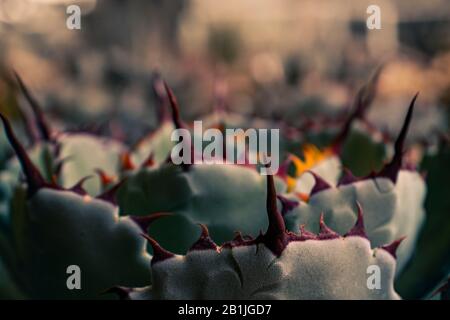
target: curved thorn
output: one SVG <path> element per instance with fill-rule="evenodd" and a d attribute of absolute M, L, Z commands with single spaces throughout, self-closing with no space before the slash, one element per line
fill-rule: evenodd
<path fill-rule="evenodd" d="M 174 257 L 175 255 L 161 247 L 157 241 L 151 237 L 146 234 L 142 233 L 141 236 L 143 236 L 149 243 L 152 247 L 153 251 L 153 256 L 151 261 L 151 265 L 155 264 L 155 263 L 163 261 Z"/>
<path fill-rule="evenodd" d="M 198 240 L 193 244 L 189 250 L 189 251 L 198 250 L 216 250 L 219 248 L 218 247 L 214 241 L 210 238 L 209 232 L 207 226 L 203 224 L 199 224 L 199 225 L 201 229 L 201 234 Z"/>
<path fill-rule="evenodd" d="M 365 230 L 363 216 L 363 210 L 359 202 L 357 201 L 356 200 L 357 209 L 358 207 L 357 219 L 355 224 L 350 231 L 345 234 L 345 237 L 352 236 L 359 236 L 367 239 L 367 236 Z"/>
<path fill-rule="evenodd" d="M 170 213 L 154 213 L 146 216 L 129 216 L 130 219 L 138 225 L 143 232 L 147 232 L 148 229 L 151 224 L 155 221 L 161 218 L 166 217 L 174 215 Z"/>
<path fill-rule="evenodd" d="M 299 202 L 294 200 L 291 200 L 281 195 L 277 195 L 278 200 L 280 200 L 282 206 L 281 213 L 281 214 L 284 218 L 284 216 L 295 208 L 299 205 Z"/>
<path fill-rule="evenodd" d="M 358 181 L 359 179 L 353 175 L 353 174 L 349 169 L 345 168 L 343 168 L 343 173 L 338 182 L 337 186 L 342 186 L 351 184 Z"/>
<path fill-rule="evenodd" d="M 154 154 L 154 152 L 151 152 L 147 158 L 141 165 L 141 168 L 145 168 L 152 167 L 155 165 Z"/>
<path fill-rule="evenodd" d="M 209 233 L 209 231 L 206 225 L 201 223 L 197 224 L 199 225 L 201 229 L 201 233 L 200 237 L 201 237 L 205 238 L 210 236 Z"/>
<path fill-rule="evenodd" d="M 168 96 L 172 112 L 172 120 L 174 125 L 176 129 L 180 129 L 185 127 L 181 119 L 178 103 L 176 98 L 173 92 L 166 82 L 164 80 L 164 84 L 167 95 Z M 192 143 L 189 141 L 190 146 L 191 150 L 191 164 L 182 163 L 181 165 L 184 171 L 189 171 L 193 163 L 194 163 L 195 151 Z M 171 162 L 170 154 L 169 158 Z"/>
<path fill-rule="evenodd" d="M 236 231 L 234 237 L 232 241 L 241 242 L 245 241 L 244 240 L 242 233 L 240 231 Z"/>
<path fill-rule="evenodd" d="M 94 177 L 91 175 L 90 175 L 80 179 L 76 184 L 69 188 L 69 190 L 74 192 L 80 195 L 86 195 L 87 193 L 85 189 L 83 187 L 84 182 Z"/>
<path fill-rule="evenodd" d="M 338 234 L 326 225 L 324 221 L 324 215 L 325 214 L 321 213 L 319 223 L 319 227 L 320 229 L 318 237 L 320 240 L 333 239 L 341 237 Z"/>
<path fill-rule="evenodd" d="M 106 174 L 106 172 L 99 168 L 96 168 L 94 171 L 99 177 L 103 188 L 106 187 L 114 182 L 115 180 L 113 176 Z"/>
<path fill-rule="evenodd" d="M 135 168 L 135 166 L 131 158 L 131 156 L 129 152 L 123 152 L 121 156 L 121 169 L 124 171 L 130 170 L 134 170 Z"/>
<path fill-rule="evenodd" d="M 288 176 L 289 167 L 292 162 L 292 156 L 289 154 L 285 160 L 283 161 L 279 167 L 279 169 L 277 172 L 277 176 L 284 178 Z"/>
<path fill-rule="evenodd" d="M 301 224 L 299 229 L 300 229 L 301 234 L 300 237 L 301 240 L 315 240 L 317 239 L 317 235 L 305 229 L 305 224 Z"/>
<path fill-rule="evenodd" d="M 114 205 L 117 205 L 116 195 L 119 189 L 122 185 L 125 182 L 126 178 L 124 178 L 115 185 L 103 193 L 97 196 L 96 199 L 99 199 L 110 203 Z"/>
<path fill-rule="evenodd" d="M 317 193 L 331 188 L 331 185 L 311 170 L 306 171 L 311 174 L 314 178 L 315 180 L 315 184 L 310 193 L 310 197 L 311 196 Z"/>
<path fill-rule="evenodd" d="M 164 80 L 164 85 L 170 104 L 172 111 L 172 120 L 176 129 L 179 129 L 184 127 L 184 126 L 181 120 L 178 103 L 176 98 L 172 90 Z"/>
<path fill-rule="evenodd" d="M 400 170 L 402 166 L 402 162 L 404 145 L 413 113 L 414 109 L 415 102 L 418 96 L 419 92 L 418 91 L 413 98 L 411 102 L 401 130 L 395 142 L 394 149 L 394 154 L 393 158 L 390 163 L 384 166 L 384 168 L 376 175 L 379 177 L 384 177 L 390 179 L 395 184 Z"/>
<path fill-rule="evenodd" d="M 404 236 L 400 238 L 387 245 L 381 247 L 381 249 L 385 250 L 386 251 L 390 254 L 396 259 L 397 258 L 396 253 L 397 250 L 402 241 L 407 237 L 405 236 Z"/>
<path fill-rule="evenodd" d="M 10 123 L 8 119 L 0 112 L 0 117 L 4 125 L 4 130 L 7 137 L 18 158 L 21 165 L 23 171 L 25 175 L 28 187 L 28 196 L 34 195 L 39 189 L 48 185 L 41 174 L 37 168 L 31 160 L 28 155 L 24 148 L 15 135 L 13 131 Z"/>
<path fill-rule="evenodd" d="M 36 118 L 37 124 L 43 140 L 48 141 L 52 141 L 51 130 L 44 116 L 42 109 L 36 99 L 32 95 L 25 84 L 17 73 L 14 71 L 14 75 L 16 79 L 23 94 L 30 105 L 34 114 Z"/>

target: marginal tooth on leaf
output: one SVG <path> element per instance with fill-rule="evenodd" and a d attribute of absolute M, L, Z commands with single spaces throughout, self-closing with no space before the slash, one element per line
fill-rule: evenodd
<path fill-rule="evenodd" d="M 295 192 L 295 194 L 298 198 L 304 202 L 309 202 L 310 196 L 308 194 L 300 192 Z"/>
<path fill-rule="evenodd" d="M 385 246 L 383 246 L 380 248 L 386 251 L 391 254 L 394 258 L 398 258 L 396 256 L 396 252 L 398 248 L 401 243 L 406 237 L 407 236 L 404 236 L 400 238 L 392 242 L 392 243 Z"/>
<path fill-rule="evenodd" d="M 357 201 L 356 203 L 358 210 L 356 223 L 355 224 L 349 232 L 345 234 L 345 237 L 352 236 L 359 236 L 367 239 L 367 236 L 365 230 L 363 216 L 363 210 L 359 202 Z"/>
<path fill-rule="evenodd" d="M 337 184 L 339 186 L 348 185 L 358 181 L 359 179 L 353 175 L 353 174 L 349 169 L 345 168 L 343 168 L 343 173 Z"/>
<path fill-rule="evenodd" d="M 280 201 L 282 206 L 281 212 L 282 216 L 284 216 L 291 211 L 300 204 L 299 203 L 298 201 L 291 200 L 281 195 L 277 195 L 277 197 Z"/>
<path fill-rule="evenodd" d="M 166 82 L 164 82 L 165 89 L 169 100 L 172 111 L 172 118 L 175 128 L 178 129 L 185 128 L 185 126 L 182 121 L 180 116 L 179 107 L 175 96 L 173 92 Z M 195 156 L 195 151 L 193 147 L 193 145 L 189 140 L 191 151 L 191 164 L 182 163 L 181 165 L 184 171 L 189 171 L 189 170 L 191 166 L 194 162 L 193 160 Z M 170 154 L 169 157 L 170 159 Z M 171 158 L 170 161 L 171 163 Z"/>
<path fill-rule="evenodd" d="M 96 199 L 100 199 L 101 200 L 106 201 L 114 205 L 117 205 L 116 195 L 118 190 L 119 189 L 126 179 L 123 179 L 120 181 L 115 185 L 103 193 L 97 196 Z"/>
<path fill-rule="evenodd" d="M 154 154 L 152 151 L 145 161 L 141 164 L 141 168 L 146 168 L 153 167 L 155 164 L 154 158 Z"/>
<path fill-rule="evenodd" d="M 300 230 L 301 234 L 300 236 L 300 240 L 315 240 L 317 239 L 317 235 L 305 229 L 305 225 L 303 224 L 301 225 L 300 226 Z"/>
<path fill-rule="evenodd" d="M 274 181 L 273 175 L 267 175 L 267 200 L 266 204 L 269 223 L 267 230 L 263 238 L 264 243 L 275 255 L 280 256 L 287 244 L 286 229 L 285 223 L 283 218 L 281 214 L 277 208 L 277 196 Z"/>
<path fill-rule="evenodd" d="M 314 177 L 315 181 L 315 184 L 310 193 L 310 197 L 311 196 L 317 193 L 331 188 L 331 187 L 328 183 L 315 173 L 312 171 L 307 171 Z"/>
<path fill-rule="evenodd" d="M 48 141 L 52 141 L 52 137 L 51 130 L 44 116 L 42 109 L 36 99 L 32 95 L 18 74 L 14 71 L 14 75 L 18 83 L 20 88 L 31 107 L 36 119 L 39 130 L 43 140 Z"/>
<path fill-rule="evenodd" d="M 124 171 L 130 170 L 134 170 L 135 168 L 135 166 L 131 158 L 131 156 L 129 152 L 123 152 L 121 156 L 121 169 Z"/>
<path fill-rule="evenodd" d="M 155 221 L 161 218 L 171 216 L 173 215 L 170 213 L 152 213 L 152 214 L 145 216 L 131 216 L 130 214 L 129 218 L 138 225 L 143 232 L 147 232 L 150 225 Z"/>
<path fill-rule="evenodd" d="M 172 118 L 175 128 L 179 129 L 184 127 L 184 126 L 181 120 L 178 103 L 176 98 L 173 92 L 166 82 L 164 82 L 164 86 L 169 100 L 172 111 Z"/>
<path fill-rule="evenodd" d="M 189 251 L 198 250 L 218 250 L 218 247 L 210 237 L 209 232 L 206 225 L 202 224 L 198 224 L 201 228 L 201 234 L 198 240 L 193 244 L 189 250 Z"/>
<path fill-rule="evenodd" d="M 142 233 L 141 235 L 149 242 L 152 247 L 153 251 L 153 256 L 151 262 L 152 265 L 158 262 L 159 262 L 175 257 L 175 255 L 161 247 L 158 242 L 151 237 L 146 234 Z"/>
<path fill-rule="evenodd" d="M 242 238 L 246 241 L 251 241 L 255 239 L 250 235 L 243 235 Z"/>
<path fill-rule="evenodd" d="M 332 239 L 339 238 L 340 236 L 326 225 L 324 221 L 324 215 L 322 212 L 320 216 L 319 225 L 320 231 L 318 237 L 321 240 Z"/>
<path fill-rule="evenodd" d="M 222 244 L 221 248 L 228 249 L 234 248 L 234 247 L 250 245 L 255 245 L 260 243 L 264 243 L 264 235 L 262 231 L 261 231 L 259 236 L 255 239 L 252 236 L 246 235 L 243 236 L 241 232 L 237 231 L 234 236 L 233 240 L 226 242 Z"/>
<path fill-rule="evenodd" d="M 133 290 L 131 288 L 120 286 L 114 286 L 116 287 L 112 287 L 106 290 L 101 293 L 102 295 L 109 294 L 115 294 L 118 296 L 119 300 L 130 300 L 130 294 Z"/>
<path fill-rule="evenodd" d="M 41 188 L 46 187 L 57 187 L 55 186 L 51 186 L 46 182 L 41 174 L 29 157 L 27 153 L 24 148 L 15 135 L 8 120 L 4 115 L 0 113 L 0 117 L 4 125 L 4 129 L 7 137 L 18 158 L 21 165 L 23 171 L 25 175 L 28 187 L 28 196 L 32 197 L 31 196 L 35 193 Z"/>
<path fill-rule="evenodd" d="M 414 109 L 415 102 L 417 98 L 419 93 L 416 93 L 411 102 L 401 130 L 396 140 L 394 148 L 395 152 L 393 158 L 390 163 L 386 164 L 382 170 L 376 175 L 379 177 L 384 177 L 390 179 L 395 184 L 400 170 L 402 166 L 402 161 L 404 149 L 404 145 L 413 113 Z"/>
<path fill-rule="evenodd" d="M 69 190 L 74 192 L 80 195 L 86 195 L 87 193 L 85 189 L 83 187 L 84 182 L 87 180 L 92 178 L 94 176 L 90 175 L 85 177 L 84 177 L 78 181 L 75 185 L 70 188 L 69 189 Z"/>
<path fill-rule="evenodd" d="M 106 172 L 99 168 L 96 168 L 95 171 L 96 173 L 99 177 L 103 188 L 104 188 L 112 184 L 116 179 L 114 176 L 110 175 L 109 176 Z"/>
<path fill-rule="evenodd" d="M 244 240 L 242 233 L 240 231 L 237 231 L 236 230 L 235 235 L 232 241 L 241 242 L 245 241 Z"/>
<path fill-rule="evenodd" d="M 288 155 L 288 156 L 282 163 L 279 167 L 279 169 L 277 172 L 277 176 L 281 177 L 282 178 L 287 178 L 288 176 L 289 167 L 292 162 L 292 158 L 291 155 Z"/>

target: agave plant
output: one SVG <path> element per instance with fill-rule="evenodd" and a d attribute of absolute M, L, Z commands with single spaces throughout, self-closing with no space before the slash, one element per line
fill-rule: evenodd
<path fill-rule="evenodd" d="M 100 293 L 109 288 L 123 298 L 140 299 L 212 299 L 216 298 L 325 299 L 399 299 L 394 287 L 394 281 L 414 252 L 416 240 L 425 217 L 424 200 L 427 188 L 423 177 L 403 159 L 404 145 L 417 94 L 412 101 L 402 129 L 395 142 L 380 143 L 374 136 L 374 129 L 365 125 L 364 115 L 375 94 L 375 77 L 358 93 L 354 108 L 328 146 L 314 146 L 310 141 L 292 142 L 288 134 L 282 135 L 283 143 L 291 147 L 281 150 L 285 160 L 276 176 L 260 176 L 255 165 L 217 164 L 176 165 L 170 161 L 171 133 L 174 128 L 189 127 L 181 118 L 175 94 L 157 77 L 154 88 L 160 103 L 161 126 L 131 147 L 116 139 L 81 133 L 58 132 L 51 128 L 40 107 L 22 81 L 16 78 L 33 111 L 41 138 L 27 149 L 20 142 L 7 118 L 1 115 L 6 135 L 17 157 L 11 159 L 0 173 L 0 270 L 5 270 L 0 277 L 0 294 L 9 297 L 40 298 L 111 298 Z M 355 132 L 364 140 L 377 159 L 394 151 L 390 160 L 381 167 L 359 162 L 367 160 L 357 148 L 347 145 Z M 253 127 L 252 119 L 229 117 L 222 109 L 222 117 L 207 117 L 208 126 L 222 129 L 235 126 Z M 76 264 L 82 271 L 82 286 L 80 290 L 68 290 L 66 267 Z M 373 290 L 368 284 L 368 272 L 374 265 L 380 270 L 380 289 Z M 374 173 L 358 178 L 345 165 L 357 158 L 357 168 L 374 168 Z M 264 126 L 277 127 L 267 119 Z M 152 255 L 147 251 L 146 240 L 150 244 Z M 435 277 L 437 283 L 446 272 Z M 96 173 L 99 179 L 87 179 Z M 201 234 L 198 240 L 198 223 L 201 227 Z"/>
<path fill-rule="evenodd" d="M 400 298 L 392 286 L 395 272 L 395 251 L 399 242 L 377 249 L 372 249 L 365 233 L 361 206 L 359 207 L 357 222 L 353 228 L 343 237 L 326 226 L 322 215 L 320 219 L 320 233 L 316 235 L 308 231 L 302 226 L 300 235 L 286 230 L 283 218 L 277 207 L 277 199 L 273 176 L 267 176 L 267 209 L 268 227 L 266 232 L 255 238 L 238 233 L 235 238 L 219 247 L 210 237 L 206 226 L 202 224 L 200 237 L 191 247 L 185 256 L 176 255 L 164 249 L 151 237 L 145 236 L 153 248 L 154 255 L 151 262 L 152 276 L 152 286 L 148 288 L 135 289 L 120 287 L 111 288 L 110 292 L 117 292 L 120 297 L 127 299 L 396 299 Z M 378 291 L 367 285 L 367 270 L 371 265 L 380 268 L 382 282 Z"/>

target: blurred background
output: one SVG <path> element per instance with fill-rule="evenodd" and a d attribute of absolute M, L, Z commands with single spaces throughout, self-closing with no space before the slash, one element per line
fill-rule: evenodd
<path fill-rule="evenodd" d="M 397 132 L 409 101 L 416 92 L 420 90 L 420 106 L 417 111 L 420 123 L 413 126 L 413 138 L 425 139 L 433 132 L 447 130 L 450 92 L 450 6 L 447 0 L 348 1 L 292 0 L 230 0 L 221 2 L 210 0 L 165 1 L 159 0 L 71 0 L 0 0 L 0 67 L 4 76 L 0 88 L 0 99 L 11 99 L 9 74 L 11 69 L 16 70 L 33 91 L 50 116 L 68 121 L 69 127 L 77 128 L 94 123 L 108 131 L 113 119 L 129 129 L 125 136 L 133 143 L 143 131 L 156 127 L 155 104 L 151 84 L 156 71 L 173 87 L 181 105 L 185 119 L 194 119 L 210 111 L 220 98 L 231 111 L 266 117 L 282 118 L 297 126 L 309 118 L 322 115 L 335 117 L 348 108 L 356 91 L 377 67 L 383 65 L 377 97 L 368 117 L 383 130 Z M 82 13 L 81 30 L 66 29 L 66 9 L 69 4 L 79 4 Z M 381 30 L 368 30 L 366 26 L 367 8 L 372 3 L 381 8 Z"/>

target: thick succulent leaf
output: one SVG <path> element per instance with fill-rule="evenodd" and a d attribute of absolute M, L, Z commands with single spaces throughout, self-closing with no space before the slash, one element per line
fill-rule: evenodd
<path fill-rule="evenodd" d="M 99 168 L 105 172 L 112 175 L 117 175 L 120 167 L 120 156 L 125 152 L 126 148 L 120 142 L 109 139 L 96 137 L 88 134 L 63 134 L 57 139 L 61 147 L 59 154 L 59 159 L 67 159 L 62 167 L 60 178 L 63 186 L 69 188 L 79 182 L 81 178 L 95 174 L 95 170 Z M 98 195 L 102 190 L 101 182 L 97 179 L 87 179 L 83 185 L 84 189 L 91 195 Z"/>
<path fill-rule="evenodd" d="M 43 175 L 47 181 L 51 181 L 54 175 L 58 175 L 58 180 L 64 187 L 69 188 L 73 186 L 85 177 L 94 175 L 96 169 L 100 168 L 104 171 L 114 175 L 118 175 L 120 156 L 126 148 L 120 143 L 112 140 L 99 138 L 88 134 L 63 134 L 58 137 L 57 143 L 60 147 L 58 152 L 55 144 L 43 141 L 36 144 L 31 148 L 27 152 L 33 163 Z M 9 202 L 16 186 L 20 184 L 21 169 L 20 164 L 17 158 L 11 158 L 6 167 L 0 174 L 0 216 L 4 219 L 8 220 L 9 208 Z M 88 179 L 83 183 L 83 187 L 89 194 L 94 195 L 101 193 L 102 189 L 101 182 L 97 179 Z M 56 170 L 59 161 L 63 161 L 60 174 L 56 174 Z"/>
<path fill-rule="evenodd" d="M 175 143 L 171 141 L 171 134 L 175 128 L 173 124 L 169 121 L 165 121 L 157 130 L 146 137 L 139 142 L 134 149 L 132 154 L 132 158 L 133 162 L 139 165 L 146 161 L 151 154 L 156 164 L 160 164 L 166 161 Z"/>
<path fill-rule="evenodd" d="M 290 242 L 279 257 L 262 244 L 236 247 L 231 249 L 213 250 L 192 250 L 185 256 L 177 256 L 152 264 L 153 286 L 147 291 L 132 293 L 131 297 L 135 299 L 145 298 L 156 299 L 318 299 L 399 299 L 393 288 L 393 279 L 395 271 L 395 259 L 385 250 L 372 250 L 368 241 L 360 237 L 347 237 L 328 240 L 311 240 Z M 367 268 L 373 264 L 380 267 L 381 289 L 369 289 L 367 285 Z"/>
<path fill-rule="evenodd" d="M 373 245 L 378 246 L 388 243 L 399 237 L 406 236 L 406 240 L 401 246 L 399 252 L 398 271 L 402 268 L 412 254 L 418 233 L 424 219 L 425 211 L 423 205 L 426 193 L 426 185 L 420 174 L 412 170 L 402 170 L 404 144 L 413 113 L 415 102 L 417 98 L 417 93 L 412 100 L 402 128 L 394 145 L 394 154 L 390 162 L 386 164 L 378 173 L 373 173 L 365 178 L 356 179 L 350 171 L 345 171 L 336 188 L 327 183 L 319 176 L 315 176 L 316 183 L 310 195 L 308 203 L 302 203 L 290 213 L 291 217 L 286 217 L 292 225 L 292 219 L 296 220 L 297 225 L 305 224 L 314 230 L 318 227 L 318 218 L 321 212 L 325 213 L 327 222 L 341 234 L 346 232 L 354 222 L 355 218 L 352 214 L 355 203 L 359 203 L 365 208 L 367 233 Z"/>
<path fill-rule="evenodd" d="M 144 240 L 140 235 L 141 229 L 128 217 L 119 217 L 118 208 L 105 201 L 79 195 L 73 192 L 43 188 L 31 197 L 28 202 L 26 215 L 27 219 L 26 233 L 21 235 L 22 245 L 18 259 L 17 270 L 25 287 L 24 291 L 32 298 L 99 298 L 102 291 L 117 283 L 125 285 L 144 285 L 149 282 L 150 274 L 148 268 L 150 257 L 146 252 Z M 65 271 L 69 265 L 78 265 L 81 270 L 81 290 L 68 290 L 66 283 L 68 276 Z"/>
<path fill-rule="evenodd" d="M 98 298 L 101 292 L 114 284 L 123 283 L 146 284 L 149 276 L 148 264 L 150 257 L 147 253 L 144 241 L 140 235 L 141 229 L 139 225 L 128 217 L 119 218 L 118 207 L 107 201 L 105 194 L 100 199 L 92 198 L 79 188 L 68 190 L 45 180 L 15 135 L 8 120 L 0 113 L 8 139 L 20 162 L 26 181 L 26 189 L 19 185 L 15 188 L 12 204 L 10 231 L 9 235 L 12 254 L 7 257 L 7 264 L 10 272 L 13 272 L 22 291 L 30 298 Z M 67 285 L 68 276 L 67 269 L 74 264 L 80 268 L 81 289 L 70 290 Z"/>
<path fill-rule="evenodd" d="M 277 207 L 277 197 L 273 177 L 269 176 L 267 184 L 267 198 L 266 203 L 268 223 L 267 231 L 256 239 L 238 234 L 233 240 L 218 247 L 211 239 L 207 228 L 203 224 L 200 237 L 185 256 L 175 255 L 165 250 L 153 238 L 147 237 L 154 250 L 152 262 L 152 287 L 138 290 L 121 288 L 122 297 L 134 299 L 399 299 L 398 294 L 394 291 L 393 284 L 396 263 L 394 246 L 373 250 L 365 234 L 362 209 L 358 207 L 358 220 L 346 236 L 342 237 L 325 225 L 322 215 L 320 222 L 320 233 L 316 235 L 302 229 L 301 235 L 286 231 L 285 223 Z M 378 272 L 379 285 L 374 288 L 369 285 L 369 275 L 374 265 Z"/>
<path fill-rule="evenodd" d="M 318 231 L 320 214 L 324 212 L 326 223 L 340 234 L 345 234 L 356 221 L 355 210 L 355 204 L 359 202 L 365 211 L 365 220 L 367 234 L 373 246 L 383 245 L 403 236 L 407 237 L 402 243 L 398 252 L 398 269 L 402 268 L 412 254 L 417 236 L 425 216 L 423 205 L 426 189 L 423 179 L 417 172 L 400 170 L 396 184 L 387 178 L 366 179 L 352 183 L 330 188 L 311 195 L 307 203 L 302 202 L 285 216 L 290 226 L 296 228 L 303 224 L 313 231 Z"/>
<path fill-rule="evenodd" d="M 450 199 L 447 185 L 450 180 L 450 172 L 449 168 L 450 158 L 450 147 L 448 145 L 442 145 L 437 154 L 425 156 L 421 168 L 427 172 L 427 179 L 426 177 L 428 191 L 425 203 L 427 214 L 427 218 L 422 231 L 419 237 L 415 254 L 412 259 L 399 278 L 396 284 L 399 290 L 405 297 L 413 299 L 422 298 L 428 296 L 441 282 L 449 276 L 450 272 Z"/>
<path fill-rule="evenodd" d="M 4 170 L 0 172 L 0 219 L 9 220 L 9 211 L 10 201 L 13 196 L 14 190 L 16 186 L 20 185 L 21 169 L 20 164 L 17 158 L 12 158 L 7 162 Z M 28 150 L 28 154 L 33 163 L 45 177 L 48 182 L 51 178 L 53 171 L 53 165 L 55 161 L 54 152 L 54 148 L 55 147 L 45 142 L 38 143 Z"/>
<path fill-rule="evenodd" d="M 182 167 L 171 164 L 165 164 L 158 168 L 146 168 L 129 174 L 118 193 L 118 202 L 122 212 L 137 215 L 145 215 L 156 212 L 172 212 L 183 218 L 169 218 L 156 222 L 152 228 L 157 232 L 161 243 L 176 252 L 183 252 L 192 241 L 197 237 L 196 224 L 203 223 L 208 225 L 214 238 L 218 241 L 225 241 L 234 235 L 235 231 L 240 230 L 247 234 L 255 235 L 267 226 L 265 219 L 260 213 L 264 209 L 265 189 L 265 178 L 252 168 L 234 165 L 192 165 L 186 172 Z M 285 192 L 286 187 L 282 179 L 277 179 L 277 189 L 279 193 Z M 180 226 L 192 231 L 181 231 Z M 191 227 L 185 227 L 187 223 Z"/>
<path fill-rule="evenodd" d="M 311 167 L 310 171 L 318 175 L 327 183 L 332 186 L 336 186 L 342 171 L 342 165 L 340 159 L 335 155 L 330 155 L 315 165 Z M 300 174 L 298 178 L 295 179 L 295 187 L 294 191 L 297 192 L 308 195 L 310 194 L 316 182 L 315 177 L 309 172 L 307 171 Z"/>

